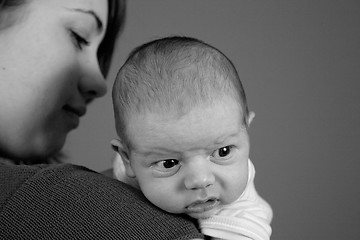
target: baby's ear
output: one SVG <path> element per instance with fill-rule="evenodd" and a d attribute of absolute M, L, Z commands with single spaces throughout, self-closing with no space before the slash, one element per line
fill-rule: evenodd
<path fill-rule="evenodd" d="M 125 174 L 128 177 L 134 178 L 136 176 L 131 166 L 131 163 L 129 157 L 129 153 L 128 149 L 124 143 L 121 140 L 115 139 L 111 141 L 111 144 L 113 149 L 116 153 L 116 155 L 113 160 L 113 164 L 114 174 L 117 179 L 122 181 L 126 178 Z"/>
<path fill-rule="evenodd" d="M 247 123 L 247 127 L 250 127 L 251 122 L 252 122 L 255 117 L 255 113 L 252 111 L 250 111 L 248 116 Z"/>

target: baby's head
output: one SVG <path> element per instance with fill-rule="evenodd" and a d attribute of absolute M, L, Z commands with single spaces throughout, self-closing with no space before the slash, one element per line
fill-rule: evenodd
<path fill-rule="evenodd" d="M 136 178 L 142 191 L 151 202 L 169 212 L 184 213 L 196 218 L 208 217 L 222 205 L 229 204 L 238 198 L 246 186 L 248 165 L 249 143 L 247 128 L 253 116 L 248 110 L 244 90 L 237 72 L 231 61 L 217 49 L 199 40 L 185 37 L 169 37 L 144 44 L 134 50 L 118 73 L 113 89 L 113 100 L 117 133 L 120 139 L 112 143 L 123 159 L 127 176 Z"/>

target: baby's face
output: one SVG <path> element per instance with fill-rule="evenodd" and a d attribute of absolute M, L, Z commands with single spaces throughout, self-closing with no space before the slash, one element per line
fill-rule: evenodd
<path fill-rule="evenodd" d="M 206 218 L 213 214 L 222 206 L 233 202 L 241 195 L 247 183 L 248 175 L 249 140 L 247 130 L 243 123 L 242 110 L 233 99 L 227 98 L 210 106 L 206 105 L 196 107 L 188 113 L 180 118 L 176 118 L 171 115 L 162 115 L 151 113 L 130 117 L 131 126 L 128 132 L 134 147 L 129 151 L 130 165 L 130 174 L 135 175 L 144 194 L 151 202 L 166 211 L 173 213 L 184 213 L 196 218 Z"/>

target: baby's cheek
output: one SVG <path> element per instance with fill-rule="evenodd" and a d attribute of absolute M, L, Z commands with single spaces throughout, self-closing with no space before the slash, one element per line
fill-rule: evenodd
<path fill-rule="evenodd" d="M 247 184 L 248 177 L 247 175 L 247 171 L 246 171 L 237 179 L 232 181 L 228 181 L 228 184 L 224 186 L 221 200 L 222 202 L 222 204 L 229 204 L 237 200 L 242 194 L 246 188 Z"/>
<path fill-rule="evenodd" d="M 142 191 L 145 196 L 151 203 L 165 211 L 172 213 L 182 213 L 184 212 L 183 208 L 183 204 L 181 201 L 182 198 L 175 193 L 174 192 L 171 188 L 167 188 L 161 187 L 158 185 L 147 182 L 140 185 Z"/>
<path fill-rule="evenodd" d="M 224 205 L 230 204 L 237 200 L 241 195 L 243 192 L 243 190 L 241 189 L 235 189 L 237 190 L 227 191 L 226 191 L 223 195 L 221 200 Z"/>

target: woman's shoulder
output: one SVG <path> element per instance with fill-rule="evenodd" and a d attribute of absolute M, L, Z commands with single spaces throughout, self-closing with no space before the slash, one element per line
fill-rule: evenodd
<path fill-rule="evenodd" d="M 7 189 L 6 199 L 2 199 L 0 218 L 0 235 L 9 238 L 31 232 L 34 238 L 41 239 L 58 237 L 62 239 L 77 238 L 131 239 L 137 238 L 146 239 L 189 239 L 202 237 L 195 224 L 191 219 L 176 215 L 168 214 L 149 203 L 140 191 L 118 181 L 81 166 L 69 164 L 57 164 L 53 165 L 19 166 L 0 165 L 0 169 L 1 183 L 0 191 Z"/>

